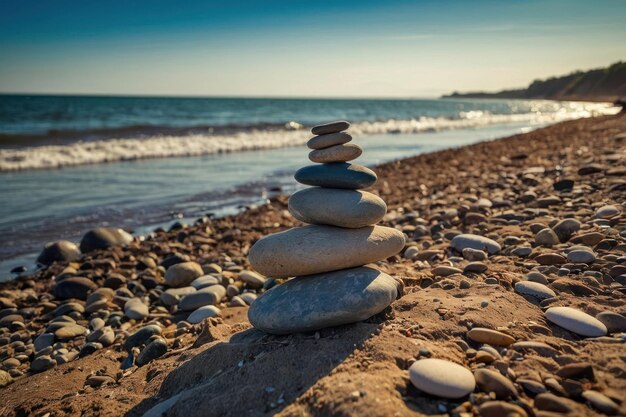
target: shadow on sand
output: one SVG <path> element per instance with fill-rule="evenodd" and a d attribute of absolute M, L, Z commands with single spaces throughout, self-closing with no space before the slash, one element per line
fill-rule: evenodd
<path fill-rule="evenodd" d="M 285 336 L 272 336 L 254 329 L 250 329 L 236 333 L 227 341 L 216 343 L 189 359 L 183 353 L 178 361 L 184 362 L 167 376 L 156 395 L 143 401 L 128 412 L 126 417 L 147 416 L 249 416 L 272 415 L 282 410 L 340 364 L 358 347 L 373 335 L 378 325 L 375 317 L 365 322 L 322 330 L 318 339 L 312 334 L 300 334 Z"/>

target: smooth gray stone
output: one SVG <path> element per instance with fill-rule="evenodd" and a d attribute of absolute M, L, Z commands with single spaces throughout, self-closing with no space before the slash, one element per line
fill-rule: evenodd
<path fill-rule="evenodd" d="M 248 317 L 253 326 L 268 333 L 277 334 L 285 334 L 310 331 L 364 320 L 382 311 L 397 298 L 397 282 L 388 275 L 369 267 L 360 267 L 309 276 L 297 277 L 273 288 L 257 298 L 248 311 Z"/>
<path fill-rule="evenodd" d="M 515 398 L 518 396 L 518 392 L 513 383 L 506 377 L 499 372 L 483 368 L 474 370 L 474 376 L 477 384 L 481 391 L 486 392 L 491 392 L 495 393 L 497 399 L 502 399 L 500 400 L 508 399 L 512 397 Z"/>
<path fill-rule="evenodd" d="M 511 253 L 516 256 L 523 257 L 529 256 L 532 252 L 532 248 L 530 247 L 520 246 L 513 249 Z"/>
<path fill-rule="evenodd" d="M 251 288 L 260 289 L 265 284 L 266 278 L 255 272 L 251 271 L 244 270 L 239 273 L 239 278 L 244 282 Z"/>
<path fill-rule="evenodd" d="M 180 287 L 189 286 L 195 279 L 204 275 L 201 265 L 195 262 L 190 261 L 174 264 L 168 268 L 165 275 L 165 281 L 168 286 L 173 287 Z"/>
<path fill-rule="evenodd" d="M 220 285 L 211 285 L 213 286 L 206 287 L 193 293 L 187 295 L 182 298 L 179 304 L 179 308 L 184 311 L 190 311 L 198 309 L 200 307 L 208 305 L 214 305 L 220 302 L 220 301 L 226 294 L 226 289 Z"/>
<path fill-rule="evenodd" d="M 163 304 L 167 306 L 172 306 L 178 304 L 180 300 L 180 298 L 189 294 L 194 293 L 197 291 L 195 287 L 191 286 L 187 286 L 189 287 L 171 288 L 165 291 L 161 294 L 160 299 Z M 214 285 L 218 282 L 210 284 Z"/>
<path fill-rule="evenodd" d="M 78 355 L 81 358 L 90 355 L 103 348 L 103 344 L 96 342 L 89 342 L 82 346 Z"/>
<path fill-rule="evenodd" d="M 151 361 L 160 357 L 167 353 L 168 347 L 166 341 L 160 338 L 157 338 L 148 344 L 141 352 L 138 357 L 136 362 L 138 366 L 143 366 Z"/>
<path fill-rule="evenodd" d="M 605 325 L 609 333 L 621 333 L 626 332 L 626 317 L 618 313 L 609 311 L 605 311 L 598 314 L 594 317 Z"/>
<path fill-rule="evenodd" d="M 147 305 L 142 302 L 140 298 L 131 298 L 125 303 L 124 308 L 124 312 L 127 317 L 131 319 L 137 320 L 141 320 L 149 316 L 149 309 Z"/>
<path fill-rule="evenodd" d="M 572 235 L 580 229 L 581 225 L 580 221 L 576 219 L 571 218 L 567 218 L 560 221 L 552 228 L 558 237 L 561 242 L 565 242 L 569 240 Z"/>
<path fill-rule="evenodd" d="M 362 153 L 362 149 L 357 145 L 348 143 L 349 144 L 342 144 L 331 146 L 327 148 L 314 150 L 309 153 L 309 159 L 315 163 L 324 163 L 345 162 L 353 160 L 359 157 Z"/>
<path fill-rule="evenodd" d="M 94 331 L 99 329 L 105 326 L 105 321 L 102 319 L 98 317 L 96 317 L 91 320 L 90 319 L 89 328 Z"/>
<path fill-rule="evenodd" d="M 294 193 L 289 200 L 288 207 L 291 214 L 300 221 L 311 224 L 322 224 L 350 228 L 360 228 L 378 223 L 386 214 L 387 206 L 381 198 L 371 193 L 364 191 L 329 188 L 312 187 Z"/>
<path fill-rule="evenodd" d="M 350 123 L 346 121 L 336 121 L 332 122 L 315 126 L 310 131 L 315 135 L 320 135 L 343 131 L 348 129 L 350 127 Z"/>
<path fill-rule="evenodd" d="M 314 274 L 359 266 L 385 259 L 398 253 L 403 249 L 405 242 L 404 234 L 396 229 L 380 226 L 372 226 L 356 229 L 351 229 L 317 225 L 310 225 L 291 229 L 267 236 L 256 242 L 250 250 L 248 259 L 254 269 L 265 276 L 279 278 Z"/>
<path fill-rule="evenodd" d="M 72 242 L 65 240 L 60 240 L 58 241 L 47 243 L 37 259 L 37 263 L 44 265 L 49 265 L 55 262 L 67 262 L 75 260 L 80 257 L 81 253 L 77 245 Z"/>
<path fill-rule="evenodd" d="M 621 211 L 617 205 L 605 205 L 605 206 L 598 208 L 595 214 L 596 218 L 605 219 L 609 219 L 621 213 Z"/>
<path fill-rule="evenodd" d="M 66 316 L 76 311 L 80 313 L 85 312 L 85 307 L 81 304 L 70 302 L 68 303 L 62 304 L 53 310 L 52 313 L 55 317 Z M 93 301 L 88 300 L 92 297 L 90 295 L 87 299 L 87 305 Z"/>
<path fill-rule="evenodd" d="M 588 250 L 584 250 L 578 249 L 580 250 L 573 250 L 567 254 L 567 261 L 574 263 L 584 263 L 589 264 L 595 262 L 596 258 L 595 254 Z"/>
<path fill-rule="evenodd" d="M 75 299 L 85 300 L 90 292 L 96 290 L 98 287 L 96 283 L 87 278 L 81 277 L 71 277 L 58 282 L 54 288 L 54 294 L 56 298 L 64 299 L 77 298 Z"/>
<path fill-rule="evenodd" d="M 41 372 L 53 368 L 57 365 L 56 361 L 49 356 L 45 355 L 42 355 L 33 360 L 30 366 L 30 370 L 34 372 Z"/>
<path fill-rule="evenodd" d="M 100 343 L 104 346 L 108 346 L 112 344 L 115 340 L 115 334 L 113 330 L 109 325 L 94 331 L 87 336 L 87 342 L 96 342 Z"/>
<path fill-rule="evenodd" d="M 117 228 L 107 228 L 103 227 L 91 230 L 86 233 L 81 240 L 80 245 L 80 249 L 82 253 L 85 253 L 100 249 L 105 249 L 114 246 L 121 246 L 128 245 L 133 239 L 132 235 L 121 229 Z"/>
<path fill-rule="evenodd" d="M 247 305 L 251 305 L 254 301 L 255 302 L 258 297 L 257 294 L 250 292 L 245 292 L 247 293 L 243 293 L 239 298 L 244 301 Z"/>
<path fill-rule="evenodd" d="M 542 246 L 550 247 L 559 243 L 559 239 L 556 233 L 552 229 L 548 228 L 545 228 L 539 231 L 535 237 L 535 243 Z"/>
<path fill-rule="evenodd" d="M 533 282 L 539 283 L 544 285 L 548 285 L 549 281 L 545 275 L 537 271 L 530 271 L 526 276 L 527 280 Z"/>
<path fill-rule="evenodd" d="M 44 349 L 53 345 L 54 341 L 54 334 L 52 333 L 43 333 L 37 337 L 34 341 L 34 344 L 35 352 L 38 352 Z"/>
<path fill-rule="evenodd" d="M 84 335 L 89 331 L 82 326 L 72 323 L 67 323 L 67 324 L 59 328 L 54 331 L 55 337 L 58 340 L 70 340 L 76 337 Z"/>
<path fill-rule="evenodd" d="M 597 410 L 607 415 L 617 415 L 619 412 L 620 406 L 615 402 L 611 399 L 605 395 L 597 391 L 591 390 L 587 390 L 582 393 L 582 397 L 586 400 Z"/>
<path fill-rule="evenodd" d="M 347 133 L 343 132 L 338 132 L 312 137 L 307 143 L 307 147 L 315 150 L 328 148 L 332 146 L 345 144 L 352 140 L 352 136 Z"/>
<path fill-rule="evenodd" d="M 202 322 L 206 318 L 218 316 L 220 313 L 220 309 L 213 305 L 206 305 L 195 310 L 188 316 L 187 320 L 189 323 L 196 324 Z"/>
<path fill-rule="evenodd" d="M 370 187 L 377 181 L 377 175 L 371 170 L 363 166 L 357 164 L 343 163 L 325 164 L 311 165 L 301 168 L 295 173 L 294 178 L 299 182 L 306 185 L 317 186 L 331 188 L 356 189 L 362 189 Z"/>
<path fill-rule="evenodd" d="M 210 275 L 206 275 L 199 277 L 192 281 L 190 285 L 194 288 L 198 290 L 212 285 L 218 284 L 222 281 L 221 280 L 214 276 Z"/>
<path fill-rule="evenodd" d="M 501 246 L 493 240 L 483 236 L 471 234 L 462 234 L 454 237 L 451 242 L 450 246 L 458 251 L 462 253 L 463 249 L 470 248 L 480 250 L 487 250 L 488 254 L 493 254 L 497 253 L 501 250 Z"/>
<path fill-rule="evenodd" d="M 484 251 L 471 248 L 465 248 L 462 252 L 463 257 L 467 260 L 472 262 L 477 261 L 483 261 L 487 259 L 487 255 Z"/>
<path fill-rule="evenodd" d="M 153 324 L 145 326 L 134 333 L 128 337 L 124 343 L 124 350 L 130 351 L 134 347 L 139 346 L 145 343 L 151 336 L 161 334 L 161 327 L 157 325 Z"/>

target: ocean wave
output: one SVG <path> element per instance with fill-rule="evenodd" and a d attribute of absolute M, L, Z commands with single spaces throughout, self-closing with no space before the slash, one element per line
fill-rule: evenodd
<path fill-rule="evenodd" d="M 140 137 L 82 141 L 58 145 L 33 146 L 24 148 L 0 149 L 0 172 L 39 169 L 59 168 L 69 166 L 153 158 L 184 157 L 304 145 L 311 135 L 303 126 L 295 122 L 290 122 L 285 125 L 267 125 L 233 129 L 189 128 L 182 134 L 159 134 L 146 137 L 145 129 Z M 620 109 L 603 103 L 571 103 L 566 106 L 561 106 L 550 112 L 535 111 L 530 113 L 510 114 L 493 114 L 482 111 L 461 112 L 455 118 L 431 117 L 423 117 L 405 120 L 364 121 L 353 123 L 350 130 L 351 135 L 392 134 L 410 134 L 451 129 L 480 128 L 495 124 L 526 123 L 531 126 L 548 124 L 571 119 L 614 114 Z"/>
<path fill-rule="evenodd" d="M 116 127 L 111 127 L 80 129 L 54 129 L 38 133 L 34 132 L 28 133 L 0 133 L 0 146 L 15 148 L 29 146 L 58 145 L 89 141 L 112 139 L 123 139 L 130 138 L 134 139 L 158 136 L 186 136 L 198 134 L 226 135 L 242 131 L 255 130 L 273 130 L 301 128 L 302 126 L 294 122 L 290 122 L 286 124 L 269 123 L 218 125 L 219 126 L 205 125 L 177 126 L 139 124 L 135 125 L 127 125 Z"/>

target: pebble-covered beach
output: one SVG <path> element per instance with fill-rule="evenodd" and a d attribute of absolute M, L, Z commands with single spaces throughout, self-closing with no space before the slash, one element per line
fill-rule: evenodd
<path fill-rule="evenodd" d="M 248 259 L 251 247 L 262 238 L 294 227 L 304 230 L 331 226 L 304 226 L 290 212 L 286 195 L 236 215 L 218 219 L 207 217 L 139 237 L 115 228 L 90 230 L 80 242 L 57 242 L 45 248 L 38 260 L 48 268 L 0 285 L 0 416 L 194 416 L 198 415 L 241 416 L 411 416 L 426 415 L 531 417 L 625 415 L 626 405 L 626 114 L 577 120 L 494 141 L 414 157 L 374 167 L 378 180 L 366 193 L 373 209 L 353 224 L 354 219 L 333 218 L 358 231 L 370 227 L 405 235 L 401 253 L 370 265 L 394 283 L 392 305 L 365 321 L 301 333 L 271 335 L 252 327 L 246 315 L 258 297 L 287 280 L 264 253 L 264 269 L 277 272 L 269 278 L 254 270 Z M 311 287 L 321 311 L 346 299 L 343 286 L 321 276 Z M 299 218 L 325 218 L 312 204 L 329 202 L 344 210 L 329 192 L 301 194 Z M 331 254 L 354 251 L 352 268 L 370 261 L 351 243 L 327 239 Z M 297 266 L 305 271 L 330 271 L 328 277 L 348 264 L 320 266 L 325 260 L 309 256 Z M 357 137 L 341 150 L 349 157 L 360 155 Z M 327 162 L 329 151 L 312 153 L 312 162 Z M 386 204 L 387 212 L 379 223 L 379 209 Z M 362 320 L 343 315 L 341 323 Z"/>

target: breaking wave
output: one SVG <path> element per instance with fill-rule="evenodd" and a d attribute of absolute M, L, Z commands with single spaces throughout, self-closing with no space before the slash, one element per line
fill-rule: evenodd
<path fill-rule="evenodd" d="M 0 171 L 12 171 L 59 168 L 69 166 L 153 158 L 184 157 L 304 145 L 311 136 L 307 128 L 296 122 L 290 122 L 284 125 L 265 124 L 216 128 L 208 127 L 173 128 L 137 127 L 130 131 L 131 137 L 118 138 L 129 134 L 128 128 L 123 132 L 107 131 L 108 139 L 93 139 L 93 132 L 88 133 L 82 132 L 82 140 L 75 140 L 62 144 L 6 148 L 0 150 Z M 493 114 L 482 111 L 460 112 L 455 118 L 433 117 L 423 117 L 401 120 L 391 119 L 379 121 L 361 121 L 353 123 L 350 129 L 351 135 L 392 134 L 411 134 L 442 130 L 479 128 L 497 124 L 526 123 L 530 126 L 539 126 L 566 120 L 603 115 L 616 114 L 620 109 L 604 103 L 578 103 L 558 108 L 551 112 L 537 112 L 513 114 Z"/>

